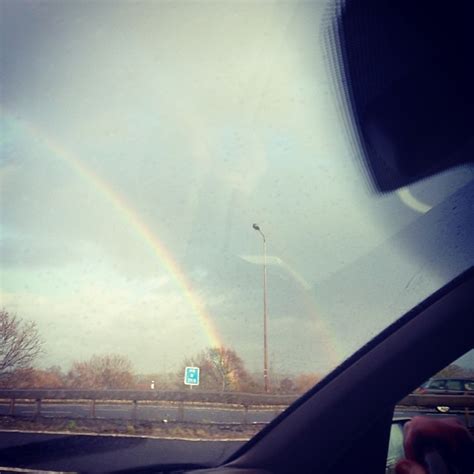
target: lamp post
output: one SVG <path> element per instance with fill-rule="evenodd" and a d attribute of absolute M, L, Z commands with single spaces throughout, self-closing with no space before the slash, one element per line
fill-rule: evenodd
<path fill-rule="evenodd" d="M 268 358 L 267 335 L 267 294 L 266 271 L 266 239 L 264 234 L 261 229 L 258 225 L 254 223 L 252 228 L 259 232 L 262 237 L 263 241 L 263 316 L 264 338 L 264 373 L 263 371 L 264 379 L 264 389 L 267 394 L 269 388 L 268 365 Z"/>

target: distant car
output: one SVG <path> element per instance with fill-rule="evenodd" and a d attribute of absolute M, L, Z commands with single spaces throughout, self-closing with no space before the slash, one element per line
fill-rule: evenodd
<path fill-rule="evenodd" d="M 468 378 L 434 378 L 424 383 L 420 388 L 415 391 L 419 394 L 462 395 L 474 395 L 474 379 Z M 436 406 L 437 411 L 444 413 L 448 413 L 451 407 L 444 405 Z"/>

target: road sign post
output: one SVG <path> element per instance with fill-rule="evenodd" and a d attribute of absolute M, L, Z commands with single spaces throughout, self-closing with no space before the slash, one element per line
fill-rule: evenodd
<path fill-rule="evenodd" d="M 187 367 L 185 368 L 184 379 L 184 383 L 185 385 L 189 385 L 192 390 L 192 386 L 196 386 L 199 385 L 200 375 L 200 368 L 198 367 Z"/>

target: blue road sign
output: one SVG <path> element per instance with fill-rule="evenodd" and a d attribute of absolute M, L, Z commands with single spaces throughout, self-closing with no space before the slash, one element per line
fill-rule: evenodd
<path fill-rule="evenodd" d="M 184 380 L 184 384 L 189 385 L 199 385 L 200 371 L 199 367 L 186 367 L 185 369 Z"/>

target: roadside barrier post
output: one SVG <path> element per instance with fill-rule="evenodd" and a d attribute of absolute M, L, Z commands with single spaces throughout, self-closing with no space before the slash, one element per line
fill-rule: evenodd
<path fill-rule="evenodd" d="M 178 406 L 178 422 L 183 422 L 184 420 L 184 403 L 181 401 Z"/>
<path fill-rule="evenodd" d="M 135 423 L 137 420 L 137 412 L 138 402 L 137 400 L 133 400 L 132 413 L 132 421 Z"/>
<path fill-rule="evenodd" d="M 90 412 L 90 417 L 94 419 L 96 418 L 96 401 L 94 398 L 92 401 L 91 399 Z"/>
<path fill-rule="evenodd" d="M 248 405 L 246 404 L 243 405 L 244 411 L 243 420 L 243 424 L 248 424 Z"/>
<path fill-rule="evenodd" d="M 37 399 L 36 400 L 36 408 L 35 417 L 39 417 L 41 414 L 41 399 L 39 398 Z"/>

